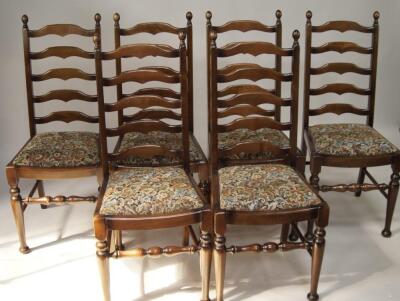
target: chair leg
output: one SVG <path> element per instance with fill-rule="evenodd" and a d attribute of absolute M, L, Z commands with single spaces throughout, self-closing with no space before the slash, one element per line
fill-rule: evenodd
<path fill-rule="evenodd" d="M 100 275 L 103 293 L 104 299 L 104 301 L 109 301 L 111 300 L 110 293 L 110 282 L 109 259 L 109 242 L 105 241 L 97 241 L 96 246 L 97 250 L 96 255 L 97 255 L 97 259 Z"/>
<path fill-rule="evenodd" d="M 31 251 L 26 242 L 25 229 L 24 220 L 24 216 L 22 206 L 22 199 L 20 193 L 20 189 L 15 185 L 15 186 L 10 188 L 11 201 L 11 205 L 16 225 L 20 243 L 20 246 L 19 251 L 24 254 L 30 253 Z"/>
<path fill-rule="evenodd" d="M 289 230 L 290 226 L 289 224 L 283 224 L 282 227 L 281 232 L 281 236 L 280 238 L 281 242 L 287 242 L 289 234 Z"/>
<path fill-rule="evenodd" d="M 305 238 L 309 241 L 313 241 L 314 237 L 313 231 L 314 225 L 314 221 L 312 220 L 308 220 L 307 223 L 307 231 L 305 235 Z"/>
<path fill-rule="evenodd" d="M 114 231 L 115 244 L 115 248 L 119 250 L 124 250 L 124 246 L 122 242 L 122 231 L 120 230 L 114 230 L 113 233 Z"/>
<path fill-rule="evenodd" d="M 189 244 L 189 229 L 186 225 L 183 229 L 183 238 L 182 245 L 184 246 L 188 246 Z"/>
<path fill-rule="evenodd" d="M 312 254 L 311 282 L 311 286 L 309 294 L 307 296 L 308 300 L 313 301 L 318 300 L 319 296 L 317 292 L 319 279 L 321 270 L 325 245 L 325 232 L 324 228 L 318 226 L 315 231 L 315 236 L 313 249 Z"/>
<path fill-rule="evenodd" d="M 216 234 L 215 240 L 214 259 L 214 263 L 216 278 L 216 301 L 223 301 L 224 290 L 225 270 L 226 261 L 225 240 L 225 236 L 220 234 Z"/>
<path fill-rule="evenodd" d="M 389 186 L 387 204 L 386 217 L 385 222 L 385 226 L 382 232 L 382 236 L 389 238 L 391 235 L 391 227 L 392 219 L 397 199 L 397 197 L 399 189 L 399 178 L 400 180 L 398 168 L 392 167 L 393 168 L 393 172 L 391 176 L 391 180 Z"/>
<path fill-rule="evenodd" d="M 293 242 L 297 241 L 299 238 L 296 232 L 295 231 L 293 226 L 289 227 L 291 228 L 289 236 L 289 240 Z"/>
<path fill-rule="evenodd" d="M 45 196 L 44 185 L 42 180 L 38 180 L 38 188 L 37 186 L 38 191 L 38 195 L 39 197 L 43 197 Z M 47 209 L 48 207 L 48 205 L 42 204 L 40 204 L 41 209 Z"/>
<path fill-rule="evenodd" d="M 357 184 L 363 184 L 365 179 L 366 172 L 366 168 L 360 168 L 358 177 Z M 356 197 L 360 197 L 362 192 L 361 189 L 360 189 L 356 191 L 355 194 Z"/>
<path fill-rule="evenodd" d="M 200 268 L 202 280 L 202 301 L 209 301 L 209 295 L 210 277 L 212 257 L 212 246 L 211 237 L 210 233 L 203 230 L 200 238 L 201 244 L 200 242 L 201 247 L 200 252 Z"/>

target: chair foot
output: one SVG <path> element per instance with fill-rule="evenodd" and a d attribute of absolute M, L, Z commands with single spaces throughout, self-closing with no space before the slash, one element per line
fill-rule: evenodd
<path fill-rule="evenodd" d="M 314 237 L 315 236 L 311 233 L 307 233 L 309 234 L 306 234 L 305 238 L 309 241 L 313 241 Z"/>
<path fill-rule="evenodd" d="M 392 234 L 393 233 L 389 230 L 384 229 L 381 233 L 383 237 L 388 238 L 390 238 Z"/>
<path fill-rule="evenodd" d="M 309 293 L 307 296 L 307 299 L 311 301 L 314 301 L 319 300 L 319 295 L 317 294 L 313 294 Z"/>
<path fill-rule="evenodd" d="M 23 247 L 20 247 L 19 250 L 22 254 L 27 254 L 31 252 L 31 249 L 27 246 Z"/>
<path fill-rule="evenodd" d="M 299 238 L 296 234 L 292 233 L 289 235 L 289 240 L 293 242 L 297 241 Z"/>

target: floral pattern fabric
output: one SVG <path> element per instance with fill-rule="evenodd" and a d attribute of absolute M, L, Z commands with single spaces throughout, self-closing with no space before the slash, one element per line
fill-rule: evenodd
<path fill-rule="evenodd" d="M 99 165 L 99 141 L 98 134 L 89 132 L 49 132 L 45 133 L 41 133 L 34 136 L 17 155 L 13 162 L 14 166 L 29 167 L 40 167 L 44 168 L 57 167 L 71 167 L 94 166 Z"/>
<path fill-rule="evenodd" d="M 111 174 L 103 199 L 100 214 L 107 215 L 134 215 L 139 216 L 168 214 L 188 211 L 203 207 L 203 203 L 183 169 L 176 167 L 134 167 L 132 168 L 122 169 L 118 170 Z"/>
<path fill-rule="evenodd" d="M 285 148 L 289 147 L 289 140 L 287 136 L 281 131 L 273 129 L 268 128 L 264 128 L 256 130 L 252 130 L 241 128 L 230 132 L 220 133 L 218 135 L 218 143 L 219 149 L 232 147 L 238 143 L 251 142 L 264 141 L 269 142 L 281 148 Z M 273 154 L 269 152 L 262 153 L 242 153 L 227 157 L 222 159 L 231 159 L 229 160 L 239 159 L 256 160 L 269 159 L 273 158 Z"/>
<path fill-rule="evenodd" d="M 369 126 L 361 124 L 322 124 L 309 127 L 309 132 L 315 147 L 316 152 L 324 155 L 339 156 L 370 156 L 394 153 L 399 151 L 397 148 L 373 128 Z"/>
<path fill-rule="evenodd" d="M 264 210 L 268 211 L 299 208 L 307 207 L 320 204 L 320 199 L 304 182 L 292 168 L 286 165 L 278 164 L 261 164 L 259 165 L 245 165 L 226 167 L 219 170 L 220 194 L 220 208 L 227 210 L 237 210 L 260 211 Z"/>
<path fill-rule="evenodd" d="M 152 131 L 148 133 L 131 132 L 124 135 L 119 150 L 122 151 L 136 146 L 149 144 L 163 146 L 171 150 L 177 150 L 182 149 L 182 133 L 171 133 L 159 131 Z M 162 156 L 156 156 L 152 158 L 144 158 L 131 156 L 118 162 L 117 164 L 129 166 L 167 164 L 171 164 L 182 163 L 178 158 L 170 158 Z M 200 148 L 195 144 L 191 135 L 190 136 L 190 162 L 196 162 L 201 161 L 204 159 Z"/>

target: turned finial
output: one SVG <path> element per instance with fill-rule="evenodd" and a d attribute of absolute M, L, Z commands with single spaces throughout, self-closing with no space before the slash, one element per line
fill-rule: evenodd
<path fill-rule="evenodd" d="M 312 22 L 311 21 L 312 16 L 313 16 L 311 11 L 309 9 L 306 13 L 306 17 L 308 22 Z"/>
<path fill-rule="evenodd" d="M 211 46 L 212 46 L 216 47 L 216 43 L 217 35 L 216 30 L 215 32 L 214 30 L 210 32 Z"/>
<path fill-rule="evenodd" d="M 178 35 L 178 36 L 180 40 L 180 44 L 181 48 L 183 46 L 185 46 L 186 33 L 182 31 L 180 31 Z"/>
<path fill-rule="evenodd" d="M 380 17 L 380 15 L 379 11 L 375 11 L 373 14 L 374 22 L 377 23 Z"/>
<path fill-rule="evenodd" d="M 295 42 L 299 42 L 298 41 L 300 37 L 300 33 L 297 29 L 293 31 L 292 36 L 295 41 Z"/>
<path fill-rule="evenodd" d="M 93 38 L 93 41 L 95 45 L 95 49 L 100 49 L 100 43 L 101 39 L 99 35 L 97 34 L 95 34 Z"/>
<path fill-rule="evenodd" d="M 186 13 L 187 25 L 191 25 L 192 23 L 191 21 L 193 17 L 193 15 L 191 11 L 189 11 Z"/>
<path fill-rule="evenodd" d="M 211 22 L 212 15 L 211 11 L 207 11 L 205 16 L 206 16 L 207 21 L 210 22 Z"/>
<path fill-rule="evenodd" d="M 276 17 L 278 20 L 281 19 L 282 15 L 282 11 L 278 9 L 277 11 L 276 9 L 276 14 L 275 12 Z"/>
<path fill-rule="evenodd" d="M 120 15 L 118 13 L 114 13 L 113 18 L 114 22 L 117 24 L 118 23 L 120 19 Z"/>
<path fill-rule="evenodd" d="M 23 21 L 23 26 L 26 27 L 27 27 L 28 21 L 29 19 L 27 15 L 25 14 L 21 17 L 22 23 Z"/>
<path fill-rule="evenodd" d="M 96 23 L 96 25 L 99 25 L 101 20 L 101 15 L 98 13 L 96 13 L 94 17 L 94 19 Z"/>

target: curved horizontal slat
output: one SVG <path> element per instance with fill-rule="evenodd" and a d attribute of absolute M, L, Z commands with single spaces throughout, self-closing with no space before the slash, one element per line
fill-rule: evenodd
<path fill-rule="evenodd" d="M 125 159 L 131 157 L 152 158 L 150 157 L 159 156 L 173 158 L 181 157 L 182 151 L 178 150 L 171 150 L 161 146 L 157 145 L 141 145 L 139 146 L 135 146 L 120 152 L 108 154 L 110 160 L 116 161 Z"/>
<path fill-rule="evenodd" d="M 263 54 L 271 54 L 283 56 L 291 56 L 293 52 L 292 49 L 284 49 L 279 47 L 274 44 L 267 42 L 234 42 L 226 45 L 221 48 L 217 48 L 217 56 L 222 57 L 227 57 L 239 54 L 248 54 L 256 56 Z"/>
<path fill-rule="evenodd" d="M 274 116 L 275 114 L 275 110 L 266 110 L 257 106 L 247 105 L 237 105 L 239 106 L 230 107 L 226 109 L 222 110 L 217 113 L 217 118 L 222 118 L 230 116 L 236 116 L 234 115 L 241 116 L 257 115 L 266 116 Z"/>
<path fill-rule="evenodd" d="M 173 75 L 164 73 L 160 71 L 154 70 L 129 70 L 131 71 L 126 71 L 116 76 L 109 78 L 103 78 L 103 82 L 105 86 L 110 86 L 120 84 L 131 81 L 140 83 L 144 83 L 152 81 L 158 81 L 168 83 L 179 83 L 180 79 L 179 72 Z"/>
<path fill-rule="evenodd" d="M 119 127 L 105 130 L 108 136 L 117 136 L 125 134 L 129 132 L 138 132 L 147 133 L 151 131 L 160 131 L 173 133 L 177 133 L 181 132 L 182 128 L 180 125 L 170 125 L 164 122 L 160 121 L 150 120 L 145 121 L 136 121 L 128 123 L 123 124 Z"/>
<path fill-rule="evenodd" d="M 98 123 L 100 119 L 96 116 L 90 116 L 78 111 L 56 111 L 58 112 L 53 112 L 43 117 L 35 117 L 35 123 L 40 124 L 56 121 L 60 121 L 68 123 L 75 121 L 81 121 L 91 123 Z"/>
<path fill-rule="evenodd" d="M 143 70 L 158 71 L 172 76 L 180 74 L 179 73 L 179 72 L 169 67 L 161 66 L 144 66 L 137 69 L 138 70 Z"/>
<path fill-rule="evenodd" d="M 281 123 L 275 120 L 268 117 L 246 117 L 244 118 L 240 118 L 235 120 L 230 123 L 222 125 L 217 126 L 218 132 L 229 132 L 237 129 L 244 128 L 252 130 L 256 130 L 262 128 L 268 128 L 280 130 L 289 130 L 291 126 L 290 123 Z"/>
<path fill-rule="evenodd" d="M 365 54 L 371 54 L 372 52 L 372 48 L 366 48 L 352 42 L 345 42 L 339 41 L 341 42 L 330 42 L 318 47 L 311 47 L 311 52 L 315 54 L 323 53 L 326 52 L 333 51 L 341 53 L 348 52 L 355 52 Z"/>
<path fill-rule="evenodd" d="M 95 30 L 91 30 L 85 29 L 77 25 L 73 24 L 51 24 L 53 25 L 48 25 L 40 29 L 36 30 L 29 30 L 29 36 L 32 37 L 40 37 L 53 34 L 54 35 L 62 36 L 71 35 L 79 35 L 83 36 L 90 37 L 94 36 L 95 32 Z"/>
<path fill-rule="evenodd" d="M 276 32 L 276 26 L 270 26 L 260 23 L 262 22 L 251 20 L 239 20 L 235 21 L 232 21 L 228 22 L 221 26 L 214 26 L 212 29 L 218 33 L 221 33 L 234 30 L 243 32 L 254 31 L 270 32 L 271 33 Z"/>
<path fill-rule="evenodd" d="M 143 58 L 148 56 L 152 56 L 154 57 L 158 56 L 163 57 L 179 57 L 179 50 L 172 47 L 168 45 L 158 44 L 132 44 L 130 45 L 124 45 L 112 51 L 103 53 L 101 57 L 105 60 L 108 60 L 120 58 L 125 58 L 132 57 Z"/>
<path fill-rule="evenodd" d="M 127 115 L 123 116 L 123 121 L 125 122 L 129 122 L 144 119 L 148 119 L 159 120 L 164 119 L 181 120 L 182 116 L 179 114 L 173 111 L 165 109 L 145 109 L 131 115 Z"/>
<path fill-rule="evenodd" d="M 64 59 L 68 57 L 78 57 L 90 59 L 94 58 L 94 54 L 95 53 L 86 51 L 78 47 L 70 46 L 53 46 L 55 47 L 50 47 L 45 49 L 45 50 L 38 52 L 31 52 L 30 54 L 30 58 L 33 59 L 41 59 L 51 57 L 57 57 L 64 58 Z"/>
<path fill-rule="evenodd" d="M 263 92 L 265 93 L 248 93 L 238 94 L 228 99 L 222 99 L 224 100 L 218 99 L 217 102 L 217 106 L 220 108 L 230 107 L 235 106 L 241 104 L 249 104 L 255 106 L 262 104 L 272 104 L 280 106 L 286 106 L 290 105 L 291 99 L 283 99 L 273 94 Z"/>
<path fill-rule="evenodd" d="M 129 94 L 123 94 L 123 98 L 124 97 L 139 95 L 157 95 L 162 97 L 166 97 L 175 99 L 179 99 L 181 98 L 181 94 L 171 89 L 167 88 L 143 88 Z"/>
<path fill-rule="evenodd" d="M 320 32 L 333 31 L 331 30 L 343 32 L 350 31 L 354 31 L 366 33 L 370 33 L 374 32 L 372 27 L 367 27 L 363 26 L 356 22 L 352 21 L 331 21 L 318 26 L 312 26 L 312 32 Z"/>
<path fill-rule="evenodd" d="M 314 109 L 310 109 L 309 114 L 310 116 L 314 116 L 323 114 L 328 113 L 333 113 L 339 115 L 346 113 L 350 113 L 358 115 L 363 115 L 365 116 L 369 114 L 369 110 L 357 108 L 350 104 L 342 103 L 335 103 L 333 104 L 328 104 L 318 108 Z"/>
<path fill-rule="evenodd" d="M 124 29 L 120 29 L 120 35 L 125 36 L 132 35 L 140 33 L 147 33 L 155 35 L 155 34 L 164 33 L 178 34 L 179 32 L 185 30 L 180 28 L 175 27 L 170 24 L 161 22 L 149 22 L 147 23 L 141 23 L 134 26 L 133 27 Z"/>
<path fill-rule="evenodd" d="M 229 66 L 222 69 L 217 70 L 217 77 L 216 75 L 217 82 L 222 83 L 233 81 L 241 79 L 246 79 L 256 81 L 263 79 L 273 79 L 279 81 L 291 81 L 293 77 L 291 73 L 282 73 L 275 70 L 271 68 L 262 67 L 258 66 L 251 67 L 237 68 L 230 72 L 229 71 Z"/>
<path fill-rule="evenodd" d="M 143 108 L 141 109 L 155 106 L 170 108 L 180 108 L 182 102 L 178 100 L 169 100 L 159 96 L 151 95 L 139 95 L 137 96 L 131 96 L 123 98 L 111 104 L 105 104 L 105 109 L 107 112 L 118 111 L 130 107 Z"/>
<path fill-rule="evenodd" d="M 217 94 L 218 97 L 222 97 L 230 95 L 235 94 L 250 92 L 258 92 L 275 93 L 275 89 L 265 89 L 257 85 L 246 84 L 242 84 L 240 85 L 232 85 L 227 87 L 222 90 L 218 91 Z"/>
<path fill-rule="evenodd" d="M 310 74 L 313 75 L 317 75 L 332 72 L 340 74 L 349 73 L 354 73 L 364 75 L 370 75 L 371 73 L 371 69 L 367 68 L 362 68 L 352 63 L 329 63 L 317 68 L 311 68 L 310 70 Z"/>
<path fill-rule="evenodd" d="M 97 100 L 97 96 L 87 94 L 77 90 L 52 90 L 54 91 L 50 91 L 46 94 L 33 97 L 34 102 L 39 103 L 48 102 L 46 101 L 55 100 L 61 100 L 65 102 L 67 102 L 73 100 L 81 100 L 89 102 L 96 102 Z"/>
<path fill-rule="evenodd" d="M 333 93 L 341 95 L 341 94 L 348 93 L 352 93 L 360 95 L 368 95 L 370 94 L 370 90 L 357 87 L 356 86 L 352 84 L 342 83 L 335 83 L 331 84 L 328 84 L 316 89 L 310 89 L 309 93 L 314 96 L 329 93 Z"/>
<path fill-rule="evenodd" d="M 96 79 L 96 75 L 87 73 L 80 69 L 74 68 L 59 68 L 55 69 L 51 69 L 41 74 L 33 74 L 32 76 L 32 80 L 35 81 L 42 81 L 50 79 L 59 79 L 66 80 L 75 78 L 77 79 L 90 80 L 94 80 Z"/>
<path fill-rule="evenodd" d="M 290 148 L 281 148 L 276 145 L 266 141 L 259 141 L 255 142 L 247 142 L 239 143 L 231 147 L 218 150 L 222 158 L 223 157 L 230 157 L 237 154 L 244 153 L 263 153 L 267 152 L 272 154 L 277 157 L 287 156 L 289 152 Z"/>

